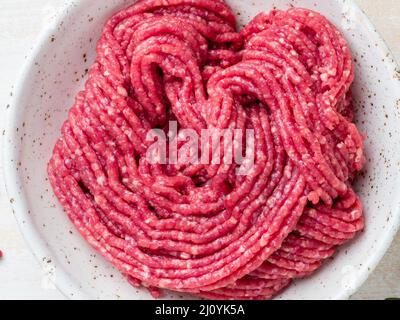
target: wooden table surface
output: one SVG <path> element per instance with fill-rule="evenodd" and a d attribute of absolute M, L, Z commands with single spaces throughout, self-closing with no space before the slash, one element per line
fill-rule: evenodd
<path fill-rule="evenodd" d="M 0 110 L 4 113 L 0 118 L 0 130 L 3 131 L 6 107 L 10 102 L 13 83 L 15 83 L 26 55 L 34 44 L 39 33 L 50 17 L 64 1 L 62 0 L 0 0 Z M 3 184 L 0 182 L 0 248 L 6 253 L 0 264 L 0 299 L 63 299 L 62 295 L 55 289 L 48 285 L 39 265 L 33 257 L 22 237 L 12 214 Z M 400 233 L 385 257 L 369 279 L 359 291 L 354 295 L 353 299 L 383 299 L 389 297 L 400 297 Z M 371 19 L 392 50 L 396 58 L 400 63 L 400 0 L 356 0 Z M 0 181 L 3 180 L 0 173 Z M 0 161 L 0 170 L 2 165 Z"/>

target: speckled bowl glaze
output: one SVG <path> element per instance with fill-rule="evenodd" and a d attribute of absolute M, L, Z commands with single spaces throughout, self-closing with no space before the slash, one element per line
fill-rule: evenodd
<path fill-rule="evenodd" d="M 47 276 L 66 297 L 80 299 L 145 299 L 150 297 L 147 291 L 134 288 L 80 237 L 53 195 L 46 173 L 46 166 L 61 126 L 77 92 L 83 85 L 87 70 L 95 58 L 95 47 L 106 19 L 133 0 L 111 0 L 103 2 L 94 0 L 68 1 L 42 35 L 35 50 L 28 61 L 15 91 L 15 100 L 9 111 L 3 154 L 5 174 L 8 194 L 22 232 L 35 255 L 42 265 Z M 335 0 L 329 1 L 321 0 L 277 1 L 257 0 L 250 1 L 230 0 L 228 2 L 238 14 L 239 24 L 245 24 L 260 10 L 269 10 L 273 7 L 286 8 L 291 5 L 306 7 L 320 11 L 340 27 L 345 34 L 352 48 L 357 68 L 356 79 L 353 90 L 357 109 L 357 121 L 360 128 L 367 135 L 366 146 L 368 162 L 356 185 L 365 207 L 366 229 L 360 236 L 345 247 L 313 277 L 297 281 L 277 299 L 345 299 L 350 297 L 368 277 L 388 248 L 399 226 L 400 218 L 400 73 L 388 49 L 367 18 L 351 1 Z M 167 298 L 189 298 L 170 293 Z"/>

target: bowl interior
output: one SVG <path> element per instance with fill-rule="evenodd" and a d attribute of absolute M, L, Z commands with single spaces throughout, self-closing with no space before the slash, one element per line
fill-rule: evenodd
<path fill-rule="evenodd" d="M 51 275 L 58 288 L 67 296 L 76 298 L 135 299 L 151 298 L 147 291 L 131 287 L 122 276 L 91 248 L 78 234 L 54 196 L 46 175 L 46 166 L 61 126 L 78 90 L 83 86 L 87 70 L 95 59 L 95 47 L 105 21 L 110 15 L 133 0 L 111 0 L 106 3 L 93 0 L 70 1 L 63 12 L 45 32 L 25 71 L 17 88 L 15 103 L 10 111 L 4 154 L 5 158 L 4 164 L 8 190 L 21 229 L 38 259 Z M 274 1 L 256 0 L 250 1 L 228 0 L 242 25 L 262 10 L 269 10 L 275 6 L 283 8 L 293 5 L 305 7 L 320 11 L 340 27 L 345 34 L 352 48 L 357 67 L 356 80 L 353 88 L 357 111 L 357 123 L 366 136 L 366 150 L 368 162 L 356 185 L 365 207 L 366 231 L 344 248 L 313 277 L 298 281 L 278 298 L 289 299 L 341 299 L 349 297 L 362 283 L 378 262 L 388 247 L 399 224 L 400 186 L 400 134 L 398 125 L 400 118 L 400 92 L 399 73 L 387 48 L 361 11 L 349 1 L 321 1 L 317 4 L 310 0 L 288 1 Z M 166 298 L 188 298 L 171 293 Z"/>

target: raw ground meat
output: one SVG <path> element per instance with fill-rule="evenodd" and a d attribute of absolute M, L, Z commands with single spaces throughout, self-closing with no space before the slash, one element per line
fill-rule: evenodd
<path fill-rule="evenodd" d="M 99 252 L 124 274 L 132 285 L 146 287 L 157 297 L 166 289 L 212 299 L 270 299 L 287 287 L 294 279 L 309 276 L 334 254 L 337 247 L 355 237 L 364 225 L 361 201 L 350 186 L 354 176 L 364 165 L 363 140 L 352 120 L 353 112 L 350 89 L 354 76 L 352 56 L 344 38 L 335 26 L 317 12 L 297 8 L 260 14 L 238 33 L 233 12 L 222 0 L 141 0 L 113 16 L 107 23 L 97 47 L 98 56 L 90 70 L 84 91 L 79 93 L 64 125 L 48 167 L 48 173 L 56 196 L 83 237 Z M 152 128 L 167 130 L 171 120 L 177 121 L 181 130 L 190 128 L 198 132 L 208 128 L 254 130 L 255 164 L 246 176 L 235 175 L 237 164 L 151 164 L 145 156 L 150 144 L 145 137 Z"/>

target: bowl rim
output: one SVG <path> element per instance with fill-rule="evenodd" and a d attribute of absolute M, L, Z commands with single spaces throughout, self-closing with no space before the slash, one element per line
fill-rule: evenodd
<path fill-rule="evenodd" d="M 36 59 L 45 48 L 44 44 L 51 34 L 56 30 L 56 26 L 78 8 L 73 6 L 77 0 L 64 0 L 53 19 L 51 23 L 40 32 L 35 45 L 29 53 L 21 70 L 17 81 L 14 87 L 14 95 L 11 103 L 12 107 L 6 111 L 5 133 L 3 137 L 2 157 L 4 182 L 6 193 L 20 232 L 38 264 L 43 270 L 42 258 L 52 256 L 45 242 L 41 237 L 39 232 L 33 223 L 27 207 L 27 203 L 19 186 L 20 177 L 17 173 L 17 162 L 12 160 L 17 158 L 20 151 L 13 143 L 16 139 L 16 128 L 18 121 L 18 109 L 23 91 L 29 78 L 31 69 Z M 347 290 L 342 290 L 341 294 L 337 295 L 334 299 L 342 300 L 349 299 L 363 284 L 373 272 L 388 250 L 400 228 L 400 206 L 398 206 L 393 214 L 392 222 L 379 246 L 375 248 L 375 253 L 370 256 L 370 263 L 366 263 L 364 268 L 360 269 L 359 275 L 355 281 L 354 286 Z M 380 34 L 364 11 L 352 0 L 334 0 L 341 5 L 349 5 L 357 17 L 362 18 L 368 31 L 374 35 L 379 48 L 389 53 L 386 63 L 394 70 L 399 69 L 392 52 L 384 39 Z M 58 291 L 67 299 L 91 299 L 90 295 L 84 292 L 75 281 L 72 281 L 66 270 L 60 266 L 57 270 L 57 277 L 50 280 Z M 79 5 L 82 0 L 78 0 Z M 400 91 L 400 81 L 398 86 Z"/>

